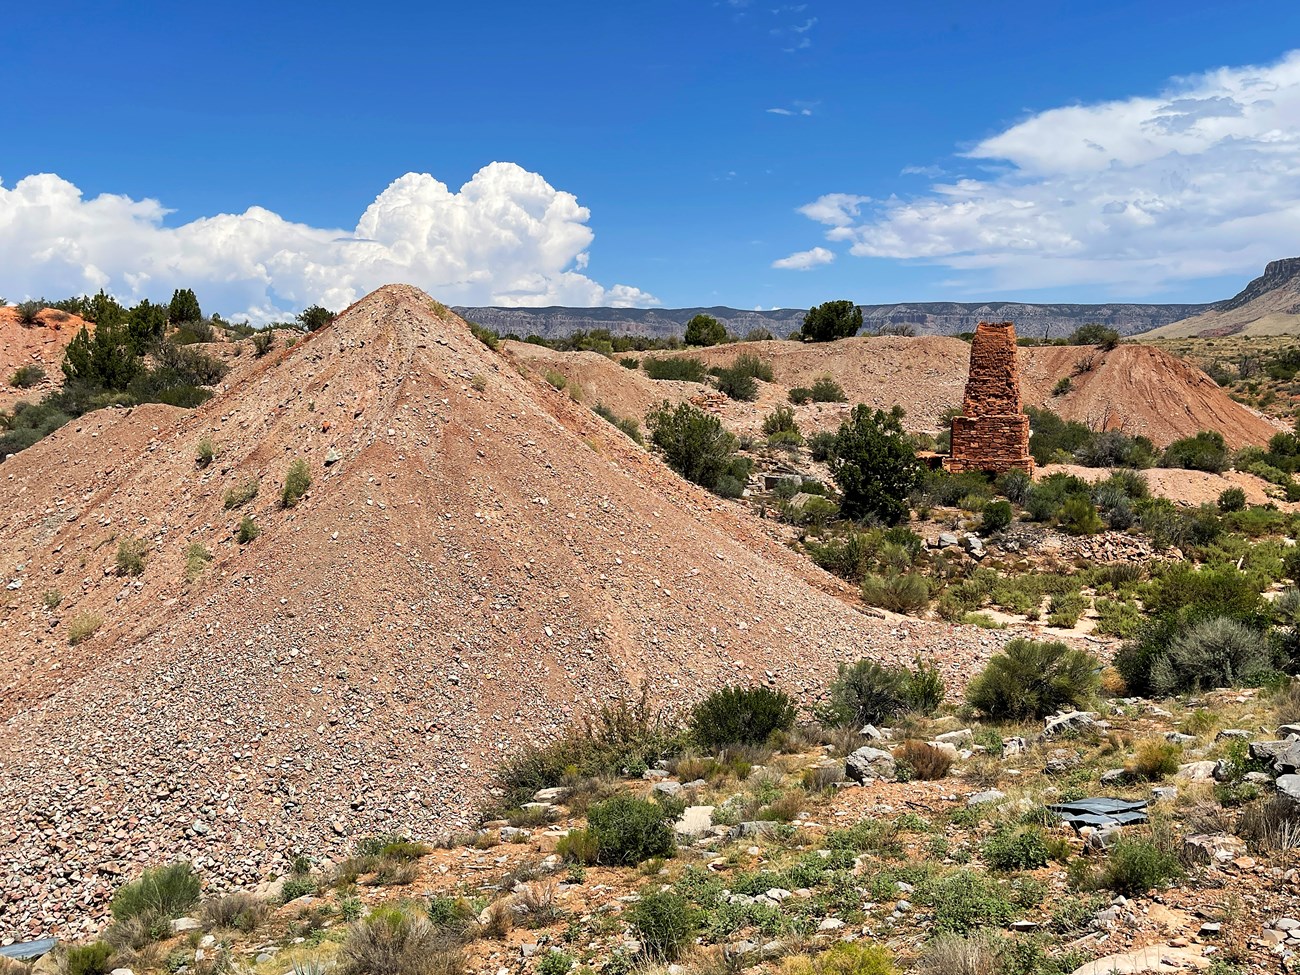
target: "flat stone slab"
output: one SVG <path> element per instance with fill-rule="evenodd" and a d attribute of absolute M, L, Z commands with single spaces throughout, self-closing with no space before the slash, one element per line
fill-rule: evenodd
<path fill-rule="evenodd" d="M 1108 956 L 1089 963 L 1075 970 L 1071 975 L 1140 975 L 1144 973 L 1181 973 L 1207 970 L 1210 966 L 1210 961 L 1202 956 L 1198 948 L 1178 948 L 1165 944 L 1148 947 L 1125 953 Z"/>
<path fill-rule="evenodd" d="M 679 820 L 674 825 L 674 830 L 679 836 L 690 837 L 697 837 L 709 831 L 713 825 L 712 820 L 713 806 L 691 806 L 686 808 Z"/>

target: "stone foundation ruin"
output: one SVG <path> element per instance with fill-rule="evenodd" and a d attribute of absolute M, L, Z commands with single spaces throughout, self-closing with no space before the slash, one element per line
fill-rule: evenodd
<path fill-rule="evenodd" d="M 944 465 L 953 472 L 977 470 L 997 473 L 1016 468 L 1031 473 L 1035 464 L 1029 453 L 1029 418 L 1023 413 L 1020 391 L 1015 330 L 1012 322 L 994 323 L 980 322 L 972 342 L 969 374 L 961 415 L 952 419 L 951 452 Z"/>

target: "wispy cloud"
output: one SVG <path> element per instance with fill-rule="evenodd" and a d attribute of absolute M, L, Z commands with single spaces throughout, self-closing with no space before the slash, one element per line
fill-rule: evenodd
<path fill-rule="evenodd" d="M 811 105 L 807 103 L 801 103 L 795 102 L 793 108 L 775 107 L 765 109 L 766 113 L 787 117 L 808 117 L 814 114 Z"/>
<path fill-rule="evenodd" d="M 1197 76 L 1173 79 L 1161 93 L 1041 111 L 975 145 L 962 155 L 988 166 L 989 176 L 936 183 L 914 199 L 892 197 L 864 215 L 843 202 L 865 198 L 829 193 L 801 210 L 827 226 L 829 239 L 851 241 L 853 255 L 923 261 L 959 270 L 970 288 L 1007 290 L 1098 283 L 1117 293 L 1150 293 L 1181 280 L 1258 271 L 1268 260 L 1296 253 L 1300 202 L 1300 50 L 1271 65 L 1220 68 Z"/>
<path fill-rule="evenodd" d="M 771 266 L 776 269 L 807 271 L 815 267 L 833 262 L 835 256 L 833 252 L 823 247 L 815 247 L 809 250 L 792 253 L 788 256 L 774 261 Z"/>

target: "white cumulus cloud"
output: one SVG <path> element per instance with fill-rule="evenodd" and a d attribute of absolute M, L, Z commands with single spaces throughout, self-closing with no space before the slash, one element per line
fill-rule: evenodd
<path fill-rule="evenodd" d="M 824 247 L 815 247 L 809 250 L 793 253 L 784 258 L 773 261 L 771 266 L 776 269 L 806 271 L 820 265 L 831 263 L 834 259 L 834 253 Z"/>
<path fill-rule="evenodd" d="M 801 210 L 828 227 L 828 239 L 851 242 L 852 254 L 877 258 L 916 259 L 965 272 L 963 287 L 1011 289 L 1080 284 L 1103 285 L 1118 293 L 1156 292 L 1184 279 L 1257 272 L 1268 260 L 1300 253 L 1300 87 L 1300 50 L 1271 65 L 1230 67 L 1171 81 L 1161 94 L 1041 111 L 974 146 L 963 156 L 978 163 L 984 174 L 934 184 L 920 197 L 879 201 L 864 215 L 842 201 L 862 198 L 830 193 Z"/>
<path fill-rule="evenodd" d="M 606 288 L 585 274 L 593 236 L 589 211 L 570 193 L 556 190 L 540 176 L 511 163 L 491 163 L 455 192 L 428 174 L 409 173 L 392 182 L 363 213 L 353 229 L 316 227 L 289 221 L 260 206 L 166 227 L 167 210 L 160 201 L 107 194 L 87 199 L 75 185 L 52 173 L 27 176 L 8 189 L 0 182 L 0 293 L 13 300 L 25 296 L 61 297 L 103 288 L 123 300 L 166 299 L 176 287 L 194 287 L 206 307 L 263 321 L 316 302 L 339 309 L 386 282 L 414 283 L 448 304 L 628 306 L 659 303 L 652 295 L 626 284 Z"/>

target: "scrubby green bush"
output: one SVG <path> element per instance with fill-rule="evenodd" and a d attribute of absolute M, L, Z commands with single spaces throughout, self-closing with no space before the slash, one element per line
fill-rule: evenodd
<path fill-rule="evenodd" d="M 40 313 L 45 309 L 45 302 L 36 300 L 27 300 L 19 303 L 15 306 L 20 324 L 29 326 L 37 324 L 40 319 Z"/>
<path fill-rule="evenodd" d="M 832 537 L 820 542 L 809 539 L 805 541 L 805 547 L 813 561 L 822 568 L 842 578 L 856 582 L 860 581 L 873 564 L 881 544 L 879 532 L 857 532 L 851 531 L 846 534 Z"/>
<path fill-rule="evenodd" d="M 641 945 L 644 953 L 653 959 L 668 961 L 676 959 L 692 939 L 700 921 L 699 912 L 687 899 L 672 891 L 654 891 L 642 895 L 628 910 L 628 921 Z"/>
<path fill-rule="evenodd" d="M 725 496 L 738 496 L 750 474 L 751 462 L 734 454 L 739 444 L 735 437 L 723 429 L 719 419 L 686 402 L 673 407 L 666 403 L 647 414 L 647 422 L 652 433 L 652 442 L 663 451 L 666 462 L 686 479 Z"/>
<path fill-rule="evenodd" d="M 1227 617 L 1211 617 L 1195 623 L 1172 638 L 1165 652 L 1156 654 L 1151 661 L 1149 680 L 1151 690 L 1164 695 L 1257 683 L 1273 672 L 1268 636 L 1249 625 Z"/>
<path fill-rule="evenodd" d="M 242 484 L 234 486 L 227 490 L 223 498 L 223 505 L 226 510 L 232 510 L 245 504 L 255 498 L 259 490 L 259 483 L 257 479 L 250 479 Z"/>
<path fill-rule="evenodd" d="M 64 967 L 64 975 L 106 975 L 112 969 L 111 960 L 114 954 L 113 946 L 101 940 L 85 945 L 72 946 L 68 949 Z"/>
<path fill-rule="evenodd" d="M 144 571 L 146 558 L 148 551 L 148 543 L 144 538 L 133 537 L 120 540 L 117 549 L 115 559 L 115 568 L 118 576 L 140 576 Z"/>
<path fill-rule="evenodd" d="M 828 702 L 819 711 L 819 716 L 827 725 L 842 726 L 885 723 L 907 712 L 932 714 L 943 700 L 944 686 L 936 668 L 924 663 L 918 658 L 913 669 L 899 665 L 885 665 L 864 658 L 851 665 L 841 665 L 837 677 L 828 690 Z"/>
<path fill-rule="evenodd" d="M 758 388 L 756 380 L 752 376 L 741 374 L 729 369 L 719 371 L 716 377 L 718 390 L 732 399 L 748 402 L 752 402 L 758 398 Z"/>
<path fill-rule="evenodd" d="M 506 791 L 504 802 L 513 806 L 529 801 L 537 790 L 557 786 L 570 777 L 621 775 L 625 769 L 636 776 L 681 749 L 679 730 L 666 721 L 662 712 L 652 708 L 645 693 L 638 699 L 604 706 L 598 714 L 572 725 L 555 740 L 545 745 L 526 747 L 510 756 L 502 763 L 501 778 Z"/>
<path fill-rule="evenodd" d="M 868 604 L 901 614 L 915 613 L 925 608 L 931 599 L 931 590 L 929 578 L 915 572 L 900 572 L 891 570 L 881 574 L 869 574 L 864 577 L 861 584 L 862 599 Z"/>
<path fill-rule="evenodd" d="M 951 933 L 964 934 L 983 926 L 1002 927 L 1011 921 L 1015 912 L 1006 890 L 1002 885 L 985 875 L 971 870 L 959 870 L 944 876 L 928 879 L 917 887 L 915 896 L 918 901 L 931 907 L 935 915 L 931 929 L 936 933 Z"/>
<path fill-rule="evenodd" d="M 17 369 L 10 378 L 10 385 L 19 388 L 31 388 L 46 378 L 45 370 L 36 364 L 25 364 Z"/>
<path fill-rule="evenodd" d="M 858 405 L 837 433 L 827 461 L 842 496 L 842 509 L 849 518 L 876 517 L 895 525 L 908 514 L 907 497 L 921 480 L 921 467 L 902 427 L 902 410 L 896 406 L 890 413 Z"/>
<path fill-rule="evenodd" d="M 199 881 L 189 862 L 178 862 L 161 867 L 145 870 L 140 878 L 119 888 L 111 902 L 110 909 L 115 920 L 121 921 L 148 914 L 170 919 L 181 916 L 199 901 Z"/>
<path fill-rule="evenodd" d="M 980 527 L 982 533 L 989 534 L 1005 530 L 1011 524 L 1012 516 L 1012 510 L 1010 502 L 1005 500 L 998 500 L 987 503 L 983 508 Z"/>
<path fill-rule="evenodd" d="M 727 337 L 725 326 L 715 318 L 709 315 L 700 313 L 690 319 L 685 328 L 684 341 L 686 345 L 708 347 L 726 341 Z"/>
<path fill-rule="evenodd" d="M 1105 526 L 1092 502 L 1085 497 L 1069 497 L 1062 503 L 1058 517 L 1058 524 L 1066 532 L 1073 535 L 1082 535 L 1095 534 L 1103 530 Z"/>
<path fill-rule="evenodd" d="M 695 357 L 677 357 L 651 358 L 647 357 L 643 361 L 644 370 L 651 379 L 658 380 L 684 381 L 702 383 L 708 374 L 703 361 Z"/>
<path fill-rule="evenodd" d="M 1068 338 L 1066 344 L 1073 346 L 1101 346 L 1105 351 L 1115 348 L 1120 340 L 1120 333 L 1115 329 L 1096 323 L 1082 325 L 1075 329 Z"/>
<path fill-rule="evenodd" d="M 593 412 L 615 426 L 628 437 L 638 444 L 644 445 L 644 439 L 638 421 L 634 418 L 619 418 L 612 410 L 601 403 L 597 403 L 593 408 Z"/>
<path fill-rule="evenodd" d="M 1106 859 L 1097 867 L 1082 859 L 1075 861 L 1070 872 L 1070 879 L 1074 886 L 1084 890 L 1107 889 L 1129 896 L 1136 896 L 1186 876 L 1175 846 L 1177 838 L 1169 830 L 1163 833 L 1153 830 L 1147 836 L 1139 837 L 1122 836 L 1108 852 Z"/>
<path fill-rule="evenodd" d="M 1221 492 L 1217 501 L 1217 505 L 1220 511 L 1224 513 L 1242 511 L 1246 506 L 1246 496 L 1244 490 L 1239 487 L 1230 487 Z"/>
<path fill-rule="evenodd" d="M 238 930 L 246 933 L 254 931 L 269 916 L 271 908 L 267 902 L 245 892 L 234 892 L 220 897 L 203 901 L 198 918 L 206 929 Z"/>
<path fill-rule="evenodd" d="M 439 928 L 412 909 L 399 905 L 384 905 L 374 908 L 365 918 L 350 925 L 339 949 L 337 971 L 342 975 L 457 975 L 464 970 L 464 959 L 455 935 Z"/>
<path fill-rule="evenodd" d="M 812 401 L 812 393 L 810 388 L 806 387 L 793 387 L 788 391 L 787 396 L 789 402 L 796 405 L 800 405 L 808 403 Z"/>
<path fill-rule="evenodd" d="M 242 517 L 237 530 L 237 540 L 239 544 L 247 544 L 254 540 L 261 534 L 261 530 L 254 520 L 251 516 L 246 515 Z"/>
<path fill-rule="evenodd" d="M 809 396 L 812 402 L 847 402 L 847 397 L 843 388 L 831 376 L 827 375 L 817 378 L 809 389 Z"/>
<path fill-rule="evenodd" d="M 1101 663 L 1091 654 L 1059 642 L 1043 642 L 1017 638 L 1010 641 L 1001 653 L 996 654 L 968 686 L 966 698 L 974 708 L 996 720 L 1008 720 L 1045 717 L 1065 707 L 1079 707 L 1099 688 Z"/>
<path fill-rule="evenodd" d="M 792 433 L 801 441 L 802 441 L 793 411 L 788 406 L 778 405 L 773 412 L 764 418 L 762 426 L 763 433 L 770 437 L 776 434 Z"/>
<path fill-rule="evenodd" d="M 793 700 L 784 692 L 757 685 L 748 687 L 730 686 L 711 694 L 693 708 L 688 723 L 688 731 L 693 741 L 705 749 L 718 749 L 728 745 L 755 745 L 764 743 L 776 732 L 789 730 L 794 725 L 795 711 Z"/>
<path fill-rule="evenodd" d="M 1184 438 L 1173 442 L 1166 448 L 1163 458 L 1163 465 L 1167 467 L 1180 468 L 1220 473 L 1229 466 L 1230 458 L 1223 436 L 1216 431 L 1201 431 L 1192 437 Z"/>
<path fill-rule="evenodd" d="M 255 356 L 259 358 L 264 356 L 270 352 L 274 345 L 274 330 L 267 328 L 254 333 L 251 338 Z"/>
<path fill-rule="evenodd" d="M 991 868 L 1001 871 L 1032 870 L 1046 865 L 1051 857 L 1046 835 L 1040 826 L 1032 825 L 1015 825 L 1007 824 L 997 829 L 983 844 L 982 853 L 984 860 Z"/>
<path fill-rule="evenodd" d="M 598 847 L 598 862 L 606 865 L 631 866 L 652 858 L 670 856 L 674 849 L 673 835 L 668 820 L 667 810 L 662 806 L 623 793 L 592 806 L 588 812 L 588 830 Z"/>
<path fill-rule="evenodd" d="M 312 480 L 309 467 L 304 459 L 297 458 L 290 465 L 286 474 L 281 494 L 281 505 L 287 509 L 296 506 L 309 488 Z"/>

